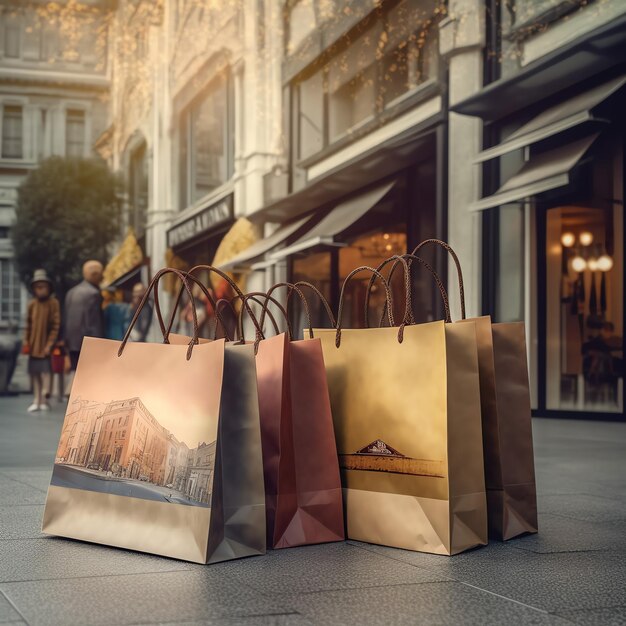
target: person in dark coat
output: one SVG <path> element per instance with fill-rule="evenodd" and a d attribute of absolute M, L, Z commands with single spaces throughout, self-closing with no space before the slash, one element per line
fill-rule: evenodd
<path fill-rule="evenodd" d="M 64 317 L 64 336 L 65 346 L 70 356 L 70 371 L 75 372 L 84 336 L 99 337 L 104 337 L 104 329 L 102 305 L 103 299 L 99 287 L 103 277 L 103 266 L 99 261 L 89 260 L 83 266 L 83 281 L 68 291 L 65 298 Z"/>

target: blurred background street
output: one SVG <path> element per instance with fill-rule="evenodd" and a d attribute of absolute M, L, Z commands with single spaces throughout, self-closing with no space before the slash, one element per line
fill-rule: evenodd
<path fill-rule="evenodd" d="M 25 398 L 0 398 L 0 623 L 40 625 L 55 624 L 86 626 L 93 624 L 210 624 L 271 625 L 386 623 L 396 625 L 426 623 L 449 624 L 623 624 L 626 620 L 626 568 L 626 456 L 626 433 L 620 424 L 542 419 L 534 421 L 534 429 L 539 507 L 539 534 L 497 543 L 450 558 L 351 542 L 272 551 L 267 555 L 208 567 L 40 535 L 43 506 L 63 418 L 63 405 L 54 406 L 50 413 L 24 414 Z"/>

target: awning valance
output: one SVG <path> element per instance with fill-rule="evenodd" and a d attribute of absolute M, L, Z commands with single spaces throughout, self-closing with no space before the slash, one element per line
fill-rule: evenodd
<path fill-rule="evenodd" d="M 362 217 L 385 197 L 395 184 L 395 180 L 373 188 L 368 191 L 336 205 L 322 220 L 298 240 L 290 245 L 271 255 L 271 259 L 278 260 L 284 258 L 294 253 L 309 249 L 318 245 L 342 245 L 342 242 L 338 242 L 335 238 Z"/>
<path fill-rule="evenodd" d="M 259 259 L 268 252 L 272 251 L 275 247 L 281 244 L 305 224 L 310 219 L 310 215 L 289 224 L 279 228 L 270 236 L 260 239 L 232 258 L 218 267 L 223 270 L 249 269 L 255 260 Z"/>
<path fill-rule="evenodd" d="M 526 162 L 519 172 L 513 176 L 500 187 L 496 193 L 471 204 L 470 211 L 482 210 L 520 201 L 540 193 L 568 185 L 570 181 L 570 172 L 579 163 L 598 136 L 598 132 L 582 139 L 539 154 Z"/>
<path fill-rule="evenodd" d="M 498 145 L 480 152 L 475 162 L 483 162 L 527 146 L 589 121 L 606 122 L 594 115 L 594 109 L 622 88 L 626 83 L 626 75 L 622 75 L 574 97 L 547 109 L 525 124 Z"/>

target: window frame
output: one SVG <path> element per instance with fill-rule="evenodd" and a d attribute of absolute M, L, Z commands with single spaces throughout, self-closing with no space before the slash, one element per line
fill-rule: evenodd
<path fill-rule="evenodd" d="M 86 156 L 87 150 L 87 112 L 84 108 L 68 106 L 65 110 L 65 144 L 64 148 L 65 152 L 65 156 L 83 158 Z M 78 145 L 78 142 L 69 142 L 68 129 L 71 114 L 81 113 L 82 117 L 83 138 L 81 154 L 77 155 L 76 154 L 72 155 L 68 149 L 69 145 Z"/>
<path fill-rule="evenodd" d="M 21 102 L 16 102 L 9 101 L 0 103 L 0 159 L 5 160 L 25 160 L 25 126 L 24 122 L 25 112 L 25 105 Z M 10 155 L 5 155 L 4 143 L 5 141 L 5 121 L 6 109 L 11 107 L 19 109 L 21 113 L 20 120 L 20 153 L 18 156 Z"/>
<path fill-rule="evenodd" d="M 178 114 L 177 152 L 178 156 L 178 201 L 179 213 L 190 207 L 200 205 L 217 193 L 232 180 L 234 173 L 235 148 L 234 143 L 235 122 L 234 99 L 234 83 L 233 74 L 230 68 L 226 68 L 223 73 L 213 78 L 204 86 Z M 226 173 L 225 180 L 202 196 L 193 200 L 195 177 L 195 163 L 193 159 L 194 147 L 192 123 L 193 113 L 203 101 L 211 96 L 218 89 L 224 89 L 226 102 L 224 121 L 224 153 L 226 161 Z M 186 148 L 183 152 L 183 141 Z"/>
<path fill-rule="evenodd" d="M 22 284 L 14 262 L 11 258 L 2 257 L 0 260 L 0 326 L 4 327 L 17 326 L 21 323 L 23 314 L 22 307 Z M 3 309 L 5 302 L 5 296 L 3 295 L 4 287 L 4 275 L 3 266 L 8 265 L 9 289 L 10 294 L 8 299 L 9 305 L 9 313 L 5 316 Z"/>
<path fill-rule="evenodd" d="M 3 37 L 2 42 L 2 55 L 4 59 L 18 60 L 22 58 L 23 44 L 23 38 L 22 19 L 21 15 L 16 15 L 13 20 L 7 19 L 4 25 L 2 33 Z M 12 28 L 17 31 L 17 54 L 13 55 L 7 54 L 7 32 Z M 2 16 L 6 19 L 6 15 Z"/>

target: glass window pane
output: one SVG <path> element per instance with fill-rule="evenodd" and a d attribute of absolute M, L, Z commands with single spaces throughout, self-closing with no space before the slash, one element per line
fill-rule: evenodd
<path fill-rule="evenodd" d="M 212 90 L 191 108 L 192 173 L 192 202 L 201 198 L 228 180 L 227 127 L 227 93 L 225 81 L 221 81 L 217 87 Z"/>
<path fill-rule="evenodd" d="M 77 157 L 83 157 L 85 154 L 85 112 L 81 110 L 68 110 L 66 118 L 66 156 Z"/>
<path fill-rule="evenodd" d="M 323 101 L 324 95 L 324 72 L 320 71 L 300 84 L 299 89 L 299 158 L 303 159 L 320 151 L 323 146 L 324 121 L 323 117 L 324 105 Z"/>
<path fill-rule="evenodd" d="M 23 154 L 23 143 L 22 139 L 23 133 L 23 125 L 22 106 L 4 105 L 3 110 L 2 141 L 2 157 L 7 158 L 22 158 Z"/>
<path fill-rule="evenodd" d="M 19 58 L 20 54 L 20 27 L 18 17 L 5 16 L 6 21 L 4 31 L 4 56 L 8 58 Z"/>
<path fill-rule="evenodd" d="M 321 252 L 300 258 L 294 258 L 292 265 L 292 283 L 301 280 L 314 284 L 322 293 L 329 302 L 331 298 L 331 280 L 330 271 L 331 265 L 330 252 Z M 303 292 L 307 299 L 310 314 L 313 327 L 324 328 L 330 328 L 331 326 L 328 316 L 319 298 L 305 288 Z M 293 294 L 290 300 L 290 319 L 294 333 L 297 337 L 302 338 L 302 331 L 306 326 L 306 318 L 302 305 L 298 302 L 299 297 Z"/>
<path fill-rule="evenodd" d="M 622 237 L 623 227 L 621 207 L 607 210 L 575 206 L 552 208 L 547 214 L 546 231 L 546 403 L 548 409 L 561 409 L 612 412 L 619 412 L 623 410 L 623 245 Z"/>
<path fill-rule="evenodd" d="M 331 143 L 359 123 L 374 115 L 376 108 L 376 69 L 378 54 L 381 44 L 382 25 L 377 24 L 362 35 L 347 49 L 332 60 L 328 65 L 329 115 L 329 136 Z"/>

